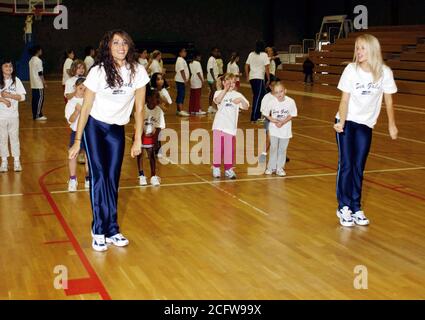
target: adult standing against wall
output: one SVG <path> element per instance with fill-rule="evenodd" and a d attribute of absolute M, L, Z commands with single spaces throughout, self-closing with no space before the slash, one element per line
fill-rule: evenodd
<path fill-rule="evenodd" d="M 263 98 L 266 93 L 266 89 L 270 82 L 270 71 L 269 67 L 270 63 L 270 60 L 268 56 L 264 51 L 265 49 L 265 45 L 263 41 L 257 41 L 255 51 L 251 52 L 249 55 L 245 65 L 245 69 L 247 80 L 250 82 L 253 94 L 253 98 L 251 118 L 251 122 L 255 122 L 259 120 L 261 116 L 260 106 Z"/>
<path fill-rule="evenodd" d="M 97 251 L 107 251 L 107 244 L 111 244 L 121 247 L 129 245 L 129 241 L 120 233 L 117 216 L 118 189 L 125 144 L 125 126 L 130 120 L 130 116 L 135 104 L 135 139 L 131 148 L 131 154 L 133 158 L 141 153 L 141 142 L 143 123 L 143 109 L 145 102 L 146 84 L 149 83 L 149 78 L 144 67 L 138 63 L 133 40 L 124 30 L 114 30 L 106 33 L 100 43 L 98 55 L 95 64 L 90 71 L 85 82 L 86 90 L 74 144 L 69 151 L 69 159 L 76 158 L 83 140 L 90 169 L 90 196 L 93 214 L 92 233 L 92 248 Z"/>

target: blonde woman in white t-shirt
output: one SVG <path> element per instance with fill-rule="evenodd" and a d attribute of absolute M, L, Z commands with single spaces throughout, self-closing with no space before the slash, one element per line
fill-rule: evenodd
<path fill-rule="evenodd" d="M 214 95 L 214 101 L 217 105 L 218 109 L 214 119 L 213 126 L 213 171 L 212 173 L 214 178 L 221 178 L 221 172 L 220 170 L 222 162 L 224 163 L 225 177 L 231 179 L 235 179 L 236 175 L 233 169 L 235 157 L 235 148 L 239 110 L 240 109 L 248 110 L 249 106 L 249 102 L 243 95 L 235 90 L 236 79 L 234 74 L 227 73 L 222 76 L 223 82 L 223 89 L 218 91 Z"/>
<path fill-rule="evenodd" d="M 129 244 L 129 240 L 120 233 L 118 222 L 118 188 L 125 147 L 125 125 L 128 124 L 134 107 L 135 131 L 135 139 L 130 149 L 130 154 L 133 158 L 140 155 L 142 144 L 141 140 L 143 129 L 143 113 L 145 102 L 146 86 L 149 82 L 149 78 L 144 67 L 138 63 L 134 43 L 130 36 L 124 30 L 113 30 L 106 33 L 100 43 L 98 56 L 84 83 L 86 90 L 75 137 L 74 145 L 69 149 L 69 158 L 73 159 L 78 155 L 83 139 L 90 170 L 90 196 L 93 214 L 92 233 L 92 248 L 96 251 L 104 251 L 108 249 L 107 244 L 123 247 Z"/>
<path fill-rule="evenodd" d="M 338 85 L 338 89 L 342 91 L 342 96 L 334 127 L 338 144 L 339 160 L 336 187 L 338 204 L 337 215 L 342 226 L 349 227 L 359 225 L 364 226 L 370 224 L 362 209 L 361 201 L 363 174 L 371 144 L 372 130 L 376 123 L 380 113 L 383 97 L 385 102 L 388 120 L 389 135 L 393 140 L 397 139 L 398 131 L 395 122 L 392 94 L 396 93 L 397 89 L 391 69 L 384 64 L 382 56 L 380 44 L 377 38 L 368 34 L 357 37 L 355 44 L 354 61 L 345 68 Z"/>

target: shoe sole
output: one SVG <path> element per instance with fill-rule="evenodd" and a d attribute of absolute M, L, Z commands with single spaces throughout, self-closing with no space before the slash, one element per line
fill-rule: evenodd
<path fill-rule="evenodd" d="M 108 239 L 110 238 L 105 238 L 106 240 L 106 244 L 111 244 L 118 247 L 124 247 L 129 245 L 129 242 L 125 243 L 127 244 L 120 245 L 116 243 L 112 240 Z"/>
<path fill-rule="evenodd" d="M 362 226 L 367 226 L 371 223 L 369 221 L 365 222 L 359 222 L 354 219 L 354 223 L 357 225 Z"/>
<path fill-rule="evenodd" d="M 340 223 L 341 225 L 345 227 L 354 227 L 356 225 L 354 221 L 350 223 L 351 222 L 343 222 L 340 213 L 339 215 L 339 211 L 336 212 L 338 219 L 339 217 Z"/>

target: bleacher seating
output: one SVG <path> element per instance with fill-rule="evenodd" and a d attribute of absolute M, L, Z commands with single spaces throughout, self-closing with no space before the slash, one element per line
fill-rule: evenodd
<path fill-rule="evenodd" d="M 348 37 L 336 40 L 335 44 L 324 45 L 321 51 L 314 51 L 310 52 L 309 57 L 316 64 L 315 73 L 315 82 L 330 85 L 337 85 L 344 66 L 353 61 L 354 46 L 355 38 L 362 33 L 367 33 L 375 35 L 381 42 L 383 56 L 387 65 L 392 68 L 400 93 L 425 95 L 425 25 L 412 26 L 372 27 L 366 31 L 350 33 Z M 302 64 L 305 58 L 301 57 L 296 59 L 296 64 L 284 64 L 278 72 L 278 77 L 283 80 L 296 81 L 303 81 L 304 77 L 302 73 Z"/>

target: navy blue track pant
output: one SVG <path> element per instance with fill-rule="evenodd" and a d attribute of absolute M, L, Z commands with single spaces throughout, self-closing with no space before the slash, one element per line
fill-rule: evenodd
<path fill-rule="evenodd" d="M 339 209 L 348 206 L 354 213 L 361 210 L 361 202 L 362 190 L 363 174 L 370 149 L 372 137 L 372 129 L 365 125 L 350 121 L 345 121 L 344 133 L 336 133 L 339 155 L 339 160 L 337 177 L 336 190 Z"/>
<path fill-rule="evenodd" d="M 263 98 L 266 93 L 265 81 L 261 79 L 251 79 L 250 82 L 253 94 L 253 99 L 251 117 L 251 121 L 256 121 L 261 118 L 261 103 Z"/>
<path fill-rule="evenodd" d="M 42 110 L 44 102 L 44 89 L 32 89 L 32 109 L 33 119 L 35 119 L 43 116 Z"/>
<path fill-rule="evenodd" d="M 90 196 L 93 215 L 92 232 L 96 235 L 105 235 L 107 238 L 119 233 L 117 217 L 118 190 L 125 145 L 125 135 L 124 126 L 107 124 L 97 120 L 89 116 L 83 135 L 90 172 Z"/>

